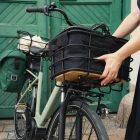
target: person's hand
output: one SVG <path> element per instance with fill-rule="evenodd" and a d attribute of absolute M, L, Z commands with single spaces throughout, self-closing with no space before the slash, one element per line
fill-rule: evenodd
<path fill-rule="evenodd" d="M 108 54 L 98 57 L 98 59 L 103 60 L 106 62 L 105 68 L 103 73 L 102 74 L 100 78 L 102 79 L 101 84 L 102 85 L 107 85 L 107 84 L 112 82 L 117 78 L 118 72 L 122 62 L 122 59 L 114 53 L 110 54 Z"/>

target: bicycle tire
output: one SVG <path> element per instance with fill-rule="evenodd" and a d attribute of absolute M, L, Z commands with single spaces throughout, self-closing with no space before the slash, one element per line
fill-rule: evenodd
<path fill-rule="evenodd" d="M 24 99 L 21 104 L 19 102 L 19 104 L 15 106 L 14 113 L 14 118 L 15 134 L 16 140 L 27 140 L 31 138 L 30 133 L 32 123 L 31 125 L 31 123 L 32 115 L 34 114 L 34 110 L 30 109 L 32 108 L 31 106 L 33 101 L 32 96 L 29 96 L 33 94 L 27 94 L 27 95 Z M 18 100 L 19 100 L 18 98 L 17 102 L 18 104 Z"/>
<path fill-rule="evenodd" d="M 25 127 L 26 123 L 26 116 L 24 114 L 26 113 L 20 112 L 19 113 L 15 107 L 14 115 L 14 119 L 15 133 L 16 140 L 26 140 L 26 136 L 27 134 L 26 129 L 26 125 Z M 21 130 L 19 130 L 19 129 L 20 126 L 24 128 L 20 128 L 21 129 L 25 129 L 21 132 Z M 20 120 L 19 119 L 21 119 L 21 123 Z"/>
<path fill-rule="evenodd" d="M 95 112 L 90 109 L 89 105 L 87 105 L 87 104 L 80 101 L 74 101 L 70 102 L 67 108 L 67 112 L 66 110 L 67 113 L 70 108 L 73 109 L 71 110 L 77 109 L 85 115 L 91 124 L 92 128 L 94 128 L 95 131 L 97 136 L 97 140 L 109 140 L 109 138 L 107 134 L 106 130 L 100 118 Z M 52 119 L 48 132 L 47 136 L 47 140 L 58 140 L 58 137 L 54 138 L 54 136 L 53 136 L 55 132 L 57 127 L 58 127 L 59 115 L 59 108 L 58 111 L 57 110 L 53 118 Z M 73 140 L 75 139 L 71 139 L 69 140 Z"/>

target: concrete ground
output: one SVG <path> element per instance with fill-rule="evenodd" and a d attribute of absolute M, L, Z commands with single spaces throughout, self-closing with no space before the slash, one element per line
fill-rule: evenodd
<path fill-rule="evenodd" d="M 110 115 L 110 116 L 104 119 L 103 118 L 103 122 L 106 128 L 109 135 L 110 140 L 124 140 L 125 129 L 123 129 L 119 128 L 115 122 L 116 115 Z M 0 120 L 0 140 L 15 140 L 14 129 L 13 120 Z"/>
<path fill-rule="evenodd" d="M 104 125 L 106 128 L 107 132 L 109 136 L 109 140 L 124 140 L 125 133 L 126 129 L 124 128 L 125 129 L 120 128 L 116 122 L 116 115 L 110 115 L 110 116 L 102 120 L 104 124 Z"/>

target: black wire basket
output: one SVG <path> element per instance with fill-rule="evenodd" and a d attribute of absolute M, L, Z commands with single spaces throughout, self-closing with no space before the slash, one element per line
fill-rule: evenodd
<path fill-rule="evenodd" d="M 87 28 L 80 26 L 73 26 L 63 31 L 59 34 L 53 39 L 49 42 L 49 47 L 51 51 L 51 78 L 61 82 L 68 81 L 79 82 L 85 84 L 92 85 L 99 85 L 100 83 L 100 78 L 99 78 L 103 71 L 105 66 L 105 62 L 97 59 L 96 58 L 102 55 L 112 53 L 116 51 L 122 47 L 126 42 L 127 44 L 127 40 L 121 38 L 117 38 L 110 35 L 109 31 L 106 25 L 102 25 L 95 26 L 91 28 Z M 119 71 L 118 76 L 115 81 L 115 82 L 119 82 L 123 80 L 129 81 L 129 73 L 131 69 L 130 67 L 131 57 L 127 57 L 123 62 Z"/>

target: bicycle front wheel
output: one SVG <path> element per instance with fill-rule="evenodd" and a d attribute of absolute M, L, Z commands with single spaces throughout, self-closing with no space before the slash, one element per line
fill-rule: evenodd
<path fill-rule="evenodd" d="M 106 131 L 104 126 L 101 120 L 97 114 L 91 110 L 87 104 L 79 101 L 73 101 L 68 105 L 65 117 L 65 140 L 109 140 L 109 138 Z M 55 114 L 53 118 L 48 132 L 47 139 L 48 140 L 58 140 L 59 120 L 59 109 Z"/>

